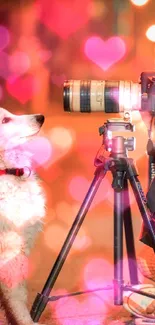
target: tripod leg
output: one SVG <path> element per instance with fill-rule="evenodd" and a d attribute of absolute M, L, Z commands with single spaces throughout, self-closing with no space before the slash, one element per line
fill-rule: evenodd
<path fill-rule="evenodd" d="M 114 191 L 114 304 L 117 305 L 122 305 L 123 303 L 123 194 L 122 190 L 121 192 Z"/>
<path fill-rule="evenodd" d="M 54 285 L 57 278 L 66 259 L 74 241 L 79 230 L 82 224 L 95 195 L 98 189 L 100 184 L 106 173 L 102 166 L 102 168 L 98 167 L 95 172 L 95 175 L 93 180 L 84 200 L 76 217 L 68 234 L 59 254 L 50 273 L 41 293 L 41 294 L 38 293 L 32 307 L 31 312 L 31 316 L 34 321 L 38 321 L 40 317 L 48 302 L 48 297 L 50 293 L 50 292 Z"/>
<path fill-rule="evenodd" d="M 148 245 L 152 247 L 155 251 L 155 232 L 151 222 L 149 211 L 146 204 L 147 202 L 145 197 L 140 183 L 137 176 L 134 175 L 134 168 L 133 170 L 129 168 L 128 172 L 129 174 L 129 180 L 135 196 L 140 212 L 144 223 L 145 228 L 146 227 L 148 234 L 149 235 L 147 240 L 149 241 Z"/>
<path fill-rule="evenodd" d="M 138 284 L 139 283 L 138 278 L 138 273 L 137 266 L 135 249 L 134 240 L 133 228 L 131 214 L 130 203 L 129 196 L 127 179 L 125 179 L 124 182 L 124 189 L 123 193 L 124 197 L 124 201 L 123 205 L 124 207 L 124 214 L 123 219 L 124 223 L 125 235 L 126 244 L 128 260 L 130 277 L 130 281 L 132 285 Z"/>

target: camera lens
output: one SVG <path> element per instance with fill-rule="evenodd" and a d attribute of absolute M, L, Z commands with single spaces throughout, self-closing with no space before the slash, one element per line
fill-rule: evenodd
<path fill-rule="evenodd" d="M 141 87 L 138 83 L 134 83 L 131 81 L 117 81 L 95 80 L 69 80 L 64 82 L 64 92 L 63 96 L 64 102 L 64 110 L 70 112 L 83 112 L 87 113 L 91 112 L 95 112 L 115 113 L 124 112 L 124 110 L 141 110 Z"/>

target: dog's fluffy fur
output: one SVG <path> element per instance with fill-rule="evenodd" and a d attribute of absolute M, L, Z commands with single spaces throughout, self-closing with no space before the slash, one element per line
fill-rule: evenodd
<path fill-rule="evenodd" d="M 24 169 L 32 171 L 30 176 L 24 175 L 20 177 L 12 175 L 0 175 L 0 296 L 1 304 L 5 309 L 7 324 L 29 325 L 34 324 L 27 308 L 27 292 L 25 283 L 27 275 L 27 262 L 29 253 L 34 241 L 36 234 L 41 230 L 43 221 L 42 220 L 45 214 L 45 197 L 41 187 L 32 166 L 32 155 L 25 144 L 33 138 L 39 131 L 42 124 L 38 119 L 39 115 L 24 115 L 20 116 L 14 115 L 0 107 L 0 170 L 8 168 L 19 168 L 28 167 Z"/>

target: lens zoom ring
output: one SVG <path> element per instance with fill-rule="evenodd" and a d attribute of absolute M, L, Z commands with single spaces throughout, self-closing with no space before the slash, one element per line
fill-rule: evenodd
<path fill-rule="evenodd" d="M 108 113 L 119 113 L 119 82 L 115 81 L 109 81 L 111 82 L 106 81 L 105 86 L 105 112 Z"/>
<path fill-rule="evenodd" d="M 90 101 L 90 81 L 82 81 L 81 79 L 80 86 L 80 112 L 91 112 Z"/>

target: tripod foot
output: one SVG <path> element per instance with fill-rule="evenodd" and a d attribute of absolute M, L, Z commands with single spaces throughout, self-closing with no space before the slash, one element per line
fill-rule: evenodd
<path fill-rule="evenodd" d="M 144 325 L 145 323 L 142 321 L 145 319 L 146 324 L 153 324 L 149 322 L 152 321 L 154 325 L 155 323 L 155 315 L 150 313 L 149 312 L 149 307 L 155 300 L 155 287 L 151 284 L 138 284 L 140 285 L 135 285 L 131 287 L 133 290 L 137 290 L 137 292 L 132 291 L 132 289 L 128 291 L 124 291 L 123 296 L 123 304 L 124 308 L 130 312 L 133 315 L 140 318 L 135 320 L 135 324 L 140 324 Z M 152 297 L 150 298 L 145 295 L 150 294 L 154 296 L 154 298 Z"/>

